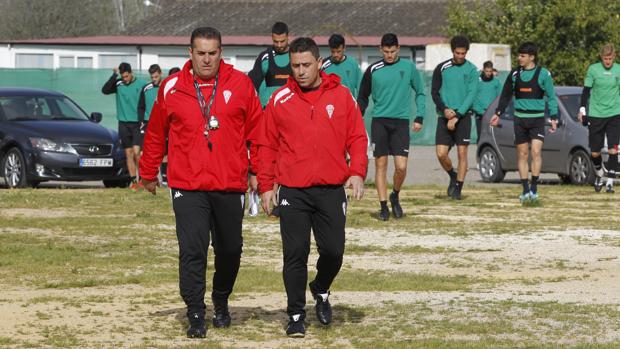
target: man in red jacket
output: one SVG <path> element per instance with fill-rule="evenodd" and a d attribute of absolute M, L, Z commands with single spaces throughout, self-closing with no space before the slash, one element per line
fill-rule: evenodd
<path fill-rule="evenodd" d="M 247 76 L 222 60 L 221 35 L 215 28 L 203 27 L 193 31 L 191 36 L 190 59 L 180 72 L 163 81 L 153 108 L 144 144 L 144 151 L 140 163 L 141 178 L 145 188 L 152 193 L 156 193 L 158 169 L 166 150 L 166 138 L 168 138 L 168 181 L 171 192 L 180 252 L 179 259 L 180 293 L 185 303 L 190 324 L 187 333 L 188 337 L 206 337 L 204 294 L 207 253 L 211 233 L 215 256 L 212 298 L 214 308 L 213 327 L 228 327 L 231 321 L 228 309 L 228 298 L 232 291 L 239 267 L 242 248 L 242 222 L 248 179 L 248 163 L 252 174 L 256 171 L 256 156 L 249 157 L 246 143 L 250 142 L 250 155 L 256 155 L 256 141 L 253 130 L 260 120 L 262 109 L 251 81 Z M 252 175 L 251 184 L 256 187 L 256 179 Z"/>
<path fill-rule="evenodd" d="M 303 337 L 305 333 L 304 323 L 306 298 L 307 266 L 310 244 L 310 233 L 312 228 L 319 251 L 316 278 L 309 285 L 314 298 L 317 317 L 322 324 L 327 325 L 331 322 L 332 313 L 329 301 L 329 289 L 342 264 L 345 241 L 345 227 L 347 198 L 344 187 L 352 186 L 354 198 L 361 199 L 363 195 L 363 182 L 366 175 L 368 160 L 366 153 L 367 139 L 362 117 L 356 102 L 348 89 L 341 84 L 338 76 L 321 72 L 322 61 L 316 44 L 311 38 L 298 38 L 290 44 L 291 69 L 293 74 L 284 86 L 273 93 L 261 121 L 258 152 L 259 164 L 258 181 L 264 209 L 269 215 L 271 202 L 279 207 L 284 262 L 283 274 L 288 300 L 287 312 L 290 318 L 286 332 L 290 337 Z M 351 162 L 347 165 L 347 152 Z"/>

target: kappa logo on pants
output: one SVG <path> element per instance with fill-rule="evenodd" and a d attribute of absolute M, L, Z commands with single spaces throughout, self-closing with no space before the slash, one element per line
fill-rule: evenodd
<path fill-rule="evenodd" d="M 184 196 L 182 194 L 180 191 L 176 191 L 173 197 L 173 199 L 176 199 Z"/>
<path fill-rule="evenodd" d="M 289 202 L 286 199 L 282 199 L 281 203 L 279 204 L 282 206 L 290 206 Z"/>

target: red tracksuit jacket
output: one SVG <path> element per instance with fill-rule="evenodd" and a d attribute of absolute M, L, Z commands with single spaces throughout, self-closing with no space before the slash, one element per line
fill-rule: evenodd
<path fill-rule="evenodd" d="M 182 71 L 167 78 L 161 83 L 157 98 L 152 110 L 145 138 L 139 169 L 140 176 L 148 180 L 156 179 L 165 152 L 166 138 L 168 138 L 168 181 L 171 188 L 190 190 L 246 192 L 248 177 L 248 166 L 255 173 L 257 169 L 256 159 L 257 143 L 254 131 L 262 115 L 262 109 L 251 80 L 244 74 L 223 61 L 220 62 L 219 77 L 215 98 L 210 114 L 216 116 L 219 121 L 219 129 L 210 131 L 212 150 L 209 150 L 207 140 L 203 133 L 206 122 L 202 114 L 196 95 L 193 76 L 190 72 L 191 60 L 185 64 Z M 207 81 L 198 81 L 207 104 L 213 90 L 214 79 Z M 250 142 L 250 155 L 249 160 L 246 142 Z"/>
<path fill-rule="evenodd" d="M 260 194 L 273 189 L 274 182 L 289 187 L 304 188 L 319 185 L 343 185 L 350 176 L 355 175 L 365 178 L 368 164 L 367 151 L 367 137 L 362 117 L 358 106 L 349 89 L 340 84 L 340 78 L 334 74 L 321 73 L 322 82 L 320 96 L 314 104 L 305 99 L 298 84 L 290 77 L 285 85 L 273 93 L 261 121 L 258 152 L 259 162 L 258 182 Z M 350 165 L 347 164 L 347 152 L 350 157 Z"/>

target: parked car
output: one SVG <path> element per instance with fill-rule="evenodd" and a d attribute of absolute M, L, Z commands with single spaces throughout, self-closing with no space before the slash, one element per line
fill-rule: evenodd
<path fill-rule="evenodd" d="M 0 88 L 0 170 L 6 186 L 10 188 L 33 187 L 44 181 L 87 181 L 102 180 L 106 187 L 127 186 L 130 180 L 126 167 L 126 159 L 117 132 L 98 124 L 102 118 L 102 113 L 93 113 L 88 116 L 84 110 L 68 97 L 60 93 L 47 90 L 27 88 Z"/>
<path fill-rule="evenodd" d="M 547 130 L 551 127 L 547 105 L 546 112 L 546 128 L 544 145 L 542 150 L 543 162 L 542 173 L 556 173 L 565 183 L 582 184 L 592 183 L 594 179 L 594 170 L 589 156 L 590 152 L 588 141 L 588 129 L 577 120 L 577 113 L 580 105 L 581 87 L 556 87 L 555 91 L 558 99 L 558 127 L 555 133 L 551 133 Z M 508 171 L 517 171 L 516 147 L 514 141 L 514 107 L 512 101 L 500 119 L 499 125 L 495 127 L 490 127 L 489 122 L 495 111 L 499 100 L 499 96 L 489 107 L 483 116 L 481 132 L 477 155 L 480 174 L 484 182 L 501 182 Z"/>

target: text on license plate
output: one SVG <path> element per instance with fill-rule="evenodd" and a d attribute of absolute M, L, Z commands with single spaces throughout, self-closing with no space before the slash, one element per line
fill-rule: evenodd
<path fill-rule="evenodd" d="M 113 159 L 109 158 L 81 158 L 79 164 L 80 167 L 112 167 L 113 165 Z"/>

